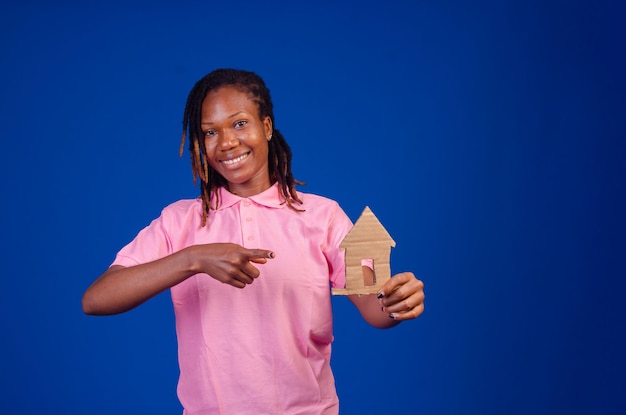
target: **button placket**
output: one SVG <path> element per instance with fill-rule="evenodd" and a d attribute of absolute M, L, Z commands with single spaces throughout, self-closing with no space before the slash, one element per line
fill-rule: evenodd
<path fill-rule="evenodd" d="M 255 213 L 255 209 L 252 202 L 249 200 L 244 200 L 240 205 L 240 212 L 243 246 L 249 248 L 254 248 L 258 247 L 258 228 Z"/>

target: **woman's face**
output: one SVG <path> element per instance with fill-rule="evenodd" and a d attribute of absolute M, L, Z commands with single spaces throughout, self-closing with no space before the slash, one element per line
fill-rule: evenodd
<path fill-rule="evenodd" d="M 229 185 L 229 191 L 243 197 L 247 197 L 260 193 L 271 186 L 268 165 L 268 143 L 271 138 L 272 124 L 269 117 L 259 119 L 257 103 L 248 98 L 247 94 L 234 87 L 225 86 L 208 93 L 202 104 L 201 125 L 204 137 L 207 158 L 210 166 L 225 178 Z"/>

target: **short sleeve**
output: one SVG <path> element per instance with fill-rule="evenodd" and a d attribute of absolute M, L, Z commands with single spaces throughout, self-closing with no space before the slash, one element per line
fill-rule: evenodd
<path fill-rule="evenodd" d="M 139 232 L 135 238 L 118 252 L 112 264 L 113 265 L 132 266 L 153 261 L 164 257 L 172 252 L 170 240 L 166 231 L 165 222 L 166 222 L 164 210 L 159 217 L 154 220 L 146 227 Z"/>
<path fill-rule="evenodd" d="M 353 225 L 349 218 L 336 202 L 333 206 L 333 212 L 330 218 L 328 226 L 327 241 L 325 254 L 329 264 L 329 277 L 330 283 L 333 288 L 345 288 L 345 254 L 344 250 L 339 248 L 339 246 Z"/>

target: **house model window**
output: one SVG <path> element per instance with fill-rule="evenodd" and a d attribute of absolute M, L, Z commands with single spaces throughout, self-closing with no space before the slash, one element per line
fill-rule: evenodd
<path fill-rule="evenodd" d="M 391 278 L 390 261 L 391 248 L 396 246 L 395 242 L 384 227 L 369 208 L 365 207 L 357 221 L 341 243 L 340 248 L 345 249 L 346 289 L 332 288 L 332 295 L 371 294 L 377 293 L 385 282 Z"/>

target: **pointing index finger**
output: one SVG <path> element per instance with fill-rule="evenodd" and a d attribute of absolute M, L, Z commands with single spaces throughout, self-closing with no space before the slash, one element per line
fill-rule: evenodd
<path fill-rule="evenodd" d="M 256 259 L 271 259 L 275 258 L 275 254 L 273 251 L 260 249 L 252 249 L 248 250 L 248 256 L 251 260 Z"/>

